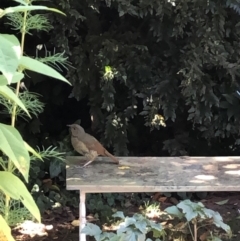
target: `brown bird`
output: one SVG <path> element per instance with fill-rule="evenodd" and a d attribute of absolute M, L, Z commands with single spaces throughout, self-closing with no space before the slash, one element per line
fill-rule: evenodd
<path fill-rule="evenodd" d="M 95 159 L 98 155 L 111 157 L 110 158 L 117 164 L 119 164 L 119 160 L 105 149 L 99 141 L 95 138 L 89 134 L 85 132 L 85 131 L 80 125 L 76 124 L 67 125 L 70 127 L 71 135 L 71 141 L 72 145 L 75 150 L 76 151 L 87 158 L 87 160 L 90 160 L 82 167 L 85 167 L 95 160 Z"/>

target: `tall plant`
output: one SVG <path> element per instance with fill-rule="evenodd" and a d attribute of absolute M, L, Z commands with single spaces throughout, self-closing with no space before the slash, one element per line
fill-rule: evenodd
<path fill-rule="evenodd" d="M 10 19 L 10 23 L 13 27 L 21 32 L 21 40 L 19 41 L 14 35 L 0 34 L 0 93 L 1 97 L 0 102 L 6 106 L 11 116 L 11 125 L 8 125 L 0 123 L 0 149 L 3 154 L 0 158 L 0 164 L 3 170 L 0 173 L 0 194 L 5 196 L 4 210 L 0 215 L 0 234 L 1 240 L 14 240 L 11 234 L 11 231 L 8 225 L 9 220 L 10 202 L 11 199 L 21 201 L 23 205 L 27 208 L 34 218 L 39 222 L 41 221 L 40 212 L 31 195 L 23 182 L 15 173 L 16 169 L 20 172 L 26 182 L 28 183 L 30 163 L 31 158 L 30 153 L 41 160 L 41 156 L 31 147 L 25 142 L 15 126 L 17 115 L 21 115 L 26 114 L 29 118 L 32 114 L 36 115 L 42 111 L 43 106 L 35 94 L 32 99 L 32 93 L 28 93 L 24 94 L 20 93 L 20 88 L 24 75 L 24 70 L 29 70 L 55 78 L 70 84 L 64 77 L 51 67 L 45 64 L 43 60 L 38 60 L 24 55 L 25 37 L 32 29 L 41 30 L 49 30 L 49 25 L 47 19 L 41 14 L 32 15 L 32 10 L 46 10 L 64 14 L 59 10 L 42 6 L 31 5 L 33 1 L 27 0 L 15 0 L 20 6 L 11 7 L 4 9 L 0 9 L 0 18 L 6 16 Z M 15 88 L 9 86 L 13 84 Z M 35 101 L 33 105 L 31 100 Z"/>

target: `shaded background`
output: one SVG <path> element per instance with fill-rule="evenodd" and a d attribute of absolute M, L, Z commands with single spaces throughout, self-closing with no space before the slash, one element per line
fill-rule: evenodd
<path fill-rule="evenodd" d="M 239 154 L 239 130 L 240 118 L 238 88 L 240 70 L 239 59 L 240 49 L 239 40 L 240 30 L 239 17 L 240 9 L 238 1 L 204 1 L 184 0 L 175 2 L 166 0 L 124 1 L 74 1 L 55 1 L 39 3 L 57 8 L 66 13 L 67 17 L 54 13 L 46 13 L 54 27 L 50 32 L 34 32 L 26 37 L 25 54 L 35 57 L 37 45 L 44 44 L 49 52 L 64 52 L 73 66 L 62 72 L 73 86 L 30 72 L 24 81 L 29 90 L 41 94 L 41 99 L 45 104 L 45 111 L 38 117 L 28 121 L 18 118 L 17 125 L 25 140 L 33 146 L 58 146 L 61 151 L 73 153 L 69 140 L 69 134 L 66 125 L 79 120 L 87 132 L 95 136 L 112 152 L 117 155 L 146 156 L 177 156 L 181 155 L 202 156 L 230 156 Z M 6 23 L 7 19 L 2 17 L 0 24 L 1 32 L 17 34 Z M 1 111 L 0 118 L 2 122 L 9 123 L 9 117 Z M 166 128 L 157 120 L 156 116 L 165 118 Z M 46 56 L 44 48 L 38 51 L 38 56 Z M 6 0 L 2 0 L 1 5 L 6 8 L 10 3 Z"/>

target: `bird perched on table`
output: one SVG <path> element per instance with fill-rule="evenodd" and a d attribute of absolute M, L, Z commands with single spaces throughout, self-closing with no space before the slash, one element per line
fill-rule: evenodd
<path fill-rule="evenodd" d="M 89 134 L 85 132 L 85 131 L 80 125 L 76 124 L 70 124 L 72 125 L 68 125 L 70 129 L 71 135 L 71 141 L 72 145 L 75 150 L 76 151 L 84 156 L 85 156 L 88 161 L 83 167 L 85 167 L 95 160 L 95 158 L 99 155 L 103 156 L 107 156 L 113 160 L 116 164 L 119 164 L 119 160 L 105 149 L 99 141 L 95 138 Z"/>

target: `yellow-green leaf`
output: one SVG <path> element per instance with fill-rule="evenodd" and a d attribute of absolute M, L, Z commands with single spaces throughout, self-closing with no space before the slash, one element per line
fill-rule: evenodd
<path fill-rule="evenodd" d="M 19 72 L 15 72 L 12 77 L 11 83 L 16 83 L 20 81 L 22 78 L 23 80 L 24 74 Z M 0 75 L 0 85 L 7 85 L 8 83 L 8 82 L 5 76 L 4 75 Z"/>
<path fill-rule="evenodd" d="M 0 34 L 0 71 L 6 78 L 8 82 L 8 84 L 10 84 L 13 76 L 19 64 L 19 59 L 21 54 L 21 50 L 19 41 L 18 40 L 14 35 Z"/>
<path fill-rule="evenodd" d="M 41 218 L 39 210 L 32 196 L 29 192 L 24 184 L 18 177 L 11 173 L 6 171 L 0 171 L 0 189 L 7 195 L 14 199 L 19 200 L 23 203 L 23 204 L 36 219 L 40 222 Z"/>
<path fill-rule="evenodd" d="M 225 199 L 227 200 L 218 201 L 220 202 L 214 202 L 219 205 L 223 205 L 227 203 L 229 200 L 230 199 Z"/>
<path fill-rule="evenodd" d="M 22 174 L 27 182 L 28 182 L 28 176 L 30 164 L 30 157 L 23 140 L 19 132 L 14 127 L 0 123 L 0 150 L 7 155 L 14 164 L 16 167 Z"/>
<path fill-rule="evenodd" d="M 11 229 L 10 228 L 3 217 L 2 216 L 1 214 L 0 216 L 0 240 L 3 241 L 15 241 L 15 240 L 12 235 L 11 233 Z"/>
<path fill-rule="evenodd" d="M 6 86 L 1 86 L 0 84 L 0 94 L 2 95 L 7 99 L 9 99 L 14 102 L 22 108 L 28 115 L 30 117 L 28 110 L 26 108 L 22 102 L 18 97 L 9 87 L 5 85 Z"/>
<path fill-rule="evenodd" d="M 22 53 L 21 47 L 20 43 L 18 39 L 15 35 L 3 34 L 0 35 L 7 40 L 11 45 L 11 46 L 15 52 L 18 59 L 21 57 Z"/>
<path fill-rule="evenodd" d="M 29 11 L 36 10 L 46 10 L 55 12 L 59 13 L 63 15 L 66 15 L 63 12 L 54 8 L 49 8 L 45 6 L 25 6 L 19 5 L 21 6 L 11 7 L 5 9 L 1 12 L 0 13 L 0 18 L 7 14 L 17 12 Z"/>
<path fill-rule="evenodd" d="M 61 80 L 71 85 L 65 77 L 64 77 L 54 69 L 51 67 L 37 60 L 26 56 L 22 56 L 20 59 L 20 65 L 24 68 L 47 76 Z"/>

